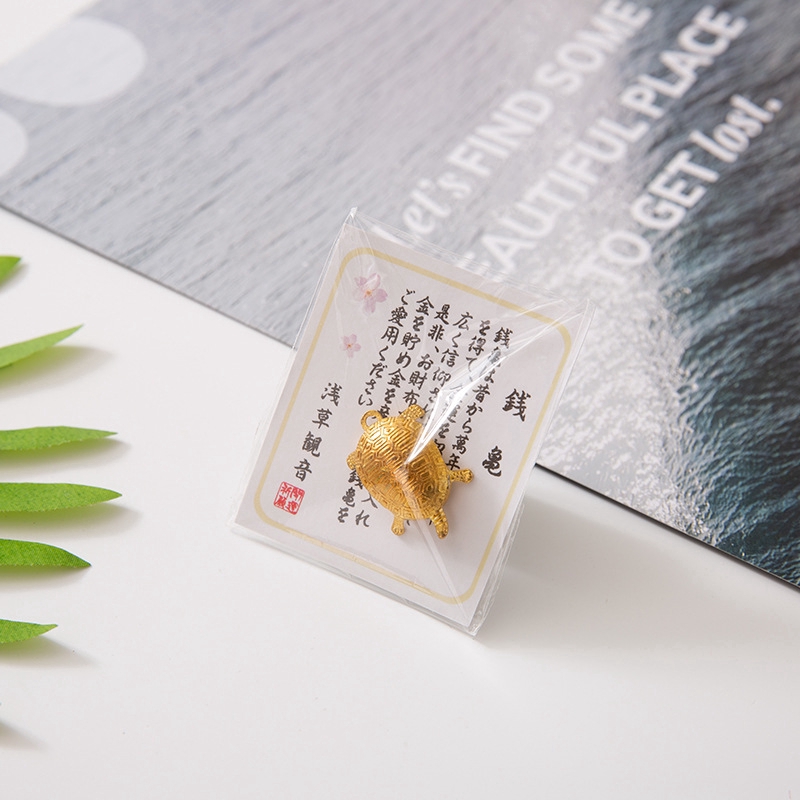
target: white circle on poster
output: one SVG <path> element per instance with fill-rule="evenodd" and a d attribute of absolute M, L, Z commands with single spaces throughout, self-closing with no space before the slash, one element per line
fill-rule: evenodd
<path fill-rule="evenodd" d="M 131 84 L 143 70 L 146 62 L 146 53 L 143 45 L 133 34 L 118 25 L 90 17 L 78 17 L 61 26 L 43 39 L 0 68 L 0 92 L 19 100 L 59 107 L 84 106 L 107 100 L 119 94 Z"/>

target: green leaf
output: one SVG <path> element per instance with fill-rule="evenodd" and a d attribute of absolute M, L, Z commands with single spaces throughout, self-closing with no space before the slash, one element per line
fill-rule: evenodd
<path fill-rule="evenodd" d="M 0 256 L 0 282 L 9 275 L 10 275 L 14 268 L 21 259 L 15 256 Z"/>
<path fill-rule="evenodd" d="M 117 492 L 101 488 L 76 484 L 56 483 L 49 484 L 41 483 L 0 483 L 0 513 L 15 512 L 37 512 L 58 510 L 82 507 L 110 500 L 122 496 Z"/>
<path fill-rule="evenodd" d="M 83 568 L 91 566 L 88 562 L 60 548 L 45 544 L 23 541 L 0 539 L 0 566 L 27 567 L 54 567 Z"/>
<path fill-rule="evenodd" d="M 0 644 L 24 641 L 31 638 L 38 636 L 57 627 L 55 624 L 43 624 L 23 622 L 0 619 Z"/>
<path fill-rule="evenodd" d="M 0 431 L 0 451 L 27 451 L 38 450 L 65 444 L 83 442 L 108 437 L 116 434 L 108 431 L 63 426 L 54 426 Z"/>
<path fill-rule="evenodd" d="M 54 345 L 66 338 L 78 330 L 81 326 L 77 326 L 72 328 L 28 340 L 0 348 L 0 368 L 7 366 L 18 361 Z"/>

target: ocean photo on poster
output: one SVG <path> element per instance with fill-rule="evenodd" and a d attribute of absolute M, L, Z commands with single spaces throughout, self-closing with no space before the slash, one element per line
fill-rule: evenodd
<path fill-rule="evenodd" d="M 729 4 L 730 14 L 748 19 L 740 52 L 735 41 L 707 77 L 698 71 L 697 88 L 652 127 L 658 131 L 638 157 L 628 161 L 625 183 L 635 190 L 624 199 L 632 202 L 680 151 L 687 148 L 694 162 L 716 172 L 713 182 L 700 170 L 675 175 L 688 181 L 687 193 L 699 185 L 706 193 L 673 230 L 649 237 L 653 256 L 615 290 L 610 285 L 597 301 L 613 303 L 616 319 L 648 309 L 646 317 L 615 334 L 634 337 L 638 366 L 620 386 L 620 372 L 608 373 L 619 343 L 592 339 L 599 352 L 582 357 L 583 379 L 573 390 L 544 461 L 555 469 L 793 583 L 800 583 L 800 234 L 797 183 L 800 176 L 800 61 L 794 37 L 783 37 L 782 30 L 800 30 L 800 8 L 773 3 L 774 14 L 767 13 L 766 4 Z M 729 99 L 739 93 L 764 104 L 758 119 L 737 117 L 753 136 L 728 142 L 742 151 L 724 162 L 686 139 L 692 130 L 710 134 L 734 110 Z M 645 29 L 624 69 L 622 84 L 627 86 L 669 39 L 655 27 Z M 582 453 L 590 452 L 593 436 L 608 437 L 593 459 L 582 460 L 574 447 L 576 431 L 586 439 Z M 596 203 L 596 212 L 615 202 L 614 188 Z M 689 17 L 694 9 L 693 3 L 670 4 L 674 12 L 681 5 Z M 622 405 L 630 403 L 636 411 L 626 413 Z"/>
<path fill-rule="evenodd" d="M 779 0 L 622 2 L 617 0 L 404 3 L 328 0 L 250 3 L 101 0 L 82 18 L 81 35 L 111 25 L 124 45 L 92 67 L 92 48 L 76 49 L 63 31 L 23 62 L 0 65 L 0 204 L 288 344 L 295 340 L 331 243 L 350 208 L 468 257 L 506 280 L 530 283 L 566 297 L 589 297 L 598 305 L 594 321 L 539 460 L 547 468 L 790 581 L 800 585 L 800 219 L 796 188 L 800 174 L 800 5 Z M 120 76 L 104 96 L 75 90 L 64 77 L 95 71 Z M 19 91 L 21 68 L 40 82 L 35 91 Z"/>

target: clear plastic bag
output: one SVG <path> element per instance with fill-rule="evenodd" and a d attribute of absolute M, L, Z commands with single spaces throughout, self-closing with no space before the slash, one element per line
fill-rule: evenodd
<path fill-rule="evenodd" d="M 233 527 L 424 610 L 474 635 L 493 598 L 513 536 L 526 483 L 589 323 L 591 303 L 567 301 L 487 276 L 484 268 L 393 231 L 387 239 L 386 230 L 353 211 L 332 250 L 271 421 L 264 429 Z"/>

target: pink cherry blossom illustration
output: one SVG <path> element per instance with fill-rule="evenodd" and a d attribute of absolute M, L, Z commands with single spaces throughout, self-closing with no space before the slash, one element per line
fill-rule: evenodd
<path fill-rule="evenodd" d="M 362 302 L 362 306 L 365 313 L 370 314 L 374 312 L 376 308 L 376 304 L 385 301 L 388 295 L 384 289 L 380 287 L 381 277 L 378 273 L 372 273 L 366 277 L 360 277 L 356 278 L 356 288 L 354 292 L 355 299 Z"/>
<path fill-rule="evenodd" d="M 357 341 L 357 334 L 350 334 L 352 335 L 342 337 L 341 349 L 345 351 L 349 359 L 352 358 L 354 354 L 360 350 L 361 346 Z"/>

